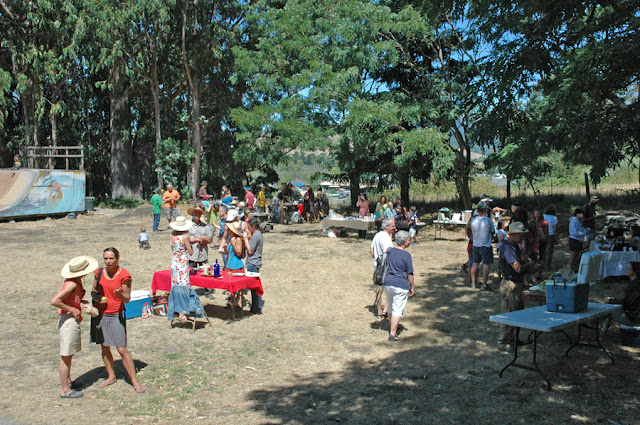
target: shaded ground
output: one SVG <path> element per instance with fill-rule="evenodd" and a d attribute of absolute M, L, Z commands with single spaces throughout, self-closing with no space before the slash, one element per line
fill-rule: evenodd
<path fill-rule="evenodd" d="M 215 327 L 201 326 L 193 333 L 187 328 L 171 328 L 163 317 L 128 321 L 129 346 L 148 394 L 136 395 L 117 361 L 118 383 L 98 390 L 98 383 L 106 377 L 98 347 L 88 343 L 88 320 L 82 323 L 83 351 L 74 357 L 72 375 L 84 384 L 85 398 L 73 401 L 59 399 L 57 315 L 48 302 L 61 285 L 60 267 L 73 256 L 84 254 L 100 258 L 103 248 L 115 245 L 122 253 L 122 264 L 134 277 L 134 289 L 149 288 L 154 271 L 170 267 L 169 231 L 151 235 L 152 250 L 140 251 L 136 239 L 141 225 L 152 226 L 148 207 L 124 211 L 105 211 L 73 220 L 64 219 L 0 224 L 2 237 L 0 271 L 4 308 L 0 313 L 1 324 L 0 389 L 0 423 L 35 424 L 85 422 L 90 418 L 113 424 L 197 422 L 203 423 L 300 424 L 321 422 L 378 423 L 433 423 L 482 424 L 637 423 L 640 395 L 637 384 L 640 361 L 638 351 L 620 348 L 618 330 L 611 330 L 606 342 L 616 357 L 616 366 L 598 351 L 578 347 L 565 359 L 566 339 L 562 334 L 542 335 L 537 360 L 552 379 L 553 391 L 548 393 L 542 380 L 530 371 L 510 369 L 499 379 L 498 372 L 510 358 L 496 349 L 498 328 L 487 317 L 500 311 L 498 293 L 470 290 L 459 267 L 467 257 L 461 229 L 443 230 L 444 240 L 433 241 L 433 228 L 424 229 L 420 243 L 409 248 L 415 262 L 417 295 L 409 302 L 403 321 L 402 341 L 394 344 L 386 342 L 387 323 L 376 321 L 372 314 L 370 240 L 361 240 L 353 230 L 347 238 L 328 239 L 319 224 L 280 226 L 265 235 L 263 282 L 265 289 L 265 315 L 247 317 L 228 326 L 223 294 L 217 290 L 213 304 L 207 307 Z M 600 300 L 609 295 L 619 295 L 625 283 L 607 283 L 594 286 L 591 299 Z M 564 262 L 560 251 L 566 248 L 566 236 L 558 250 L 557 267 Z"/>

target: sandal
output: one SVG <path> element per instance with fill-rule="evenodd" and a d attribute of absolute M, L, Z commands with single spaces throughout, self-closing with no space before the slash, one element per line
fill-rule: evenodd
<path fill-rule="evenodd" d="M 117 381 L 115 380 L 111 381 L 105 381 L 100 384 L 99 385 L 98 387 L 102 389 L 107 387 L 115 383 Z"/>
<path fill-rule="evenodd" d="M 398 335 L 390 334 L 388 340 L 392 342 L 396 342 L 400 340 L 400 337 Z"/>
<path fill-rule="evenodd" d="M 134 391 L 139 394 L 145 393 L 146 391 L 143 387 L 139 386 L 138 387 L 134 387 Z"/>

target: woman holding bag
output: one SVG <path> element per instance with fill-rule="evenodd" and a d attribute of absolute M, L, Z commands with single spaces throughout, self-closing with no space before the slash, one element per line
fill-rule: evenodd
<path fill-rule="evenodd" d="M 74 257 L 63 267 L 61 274 L 65 279 L 61 289 L 51 300 L 50 304 L 58 308 L 59 321 L 58 326 L 60 338 L 60 350 L 61 360 L 59 366 L 59 372 L 62 388 L 59 398 L 78 398 L 83 396 L 83 392 L 72 389 L 72 381 L 70 377 L 71 362 L 73 355 L 81 350 L 81 330 L 79 324 L 82 320 L 81 304 L 89 303 L 82 300 L 85 293 L 82 284 L 83 277 L 96 269 L 98 264 L 95 258 L 86 256 Z"/>
<path fill-rule="evenodd" d="M 133 359 L 127 348 L 126 321 L 124 313 L 124 304 L 130 301 L 132 280 L 128 271 L 119 266 L 119 251 L 115 248 L 106 248 L 103 253 L 104 267 L 94 272 L 96 277 L 91 295 L 101 314 L 92 322 L 92 341 L 101 344 L 102 356 L 108 375 L 107 379 L 98 386 L 104 388 L 116 382 L 113 358 L 110 347 L 115 346 L 122 359 L 123 364 L 128 374 L 135 391 L 142 394 L 146 390 L 138 383 Z"/>

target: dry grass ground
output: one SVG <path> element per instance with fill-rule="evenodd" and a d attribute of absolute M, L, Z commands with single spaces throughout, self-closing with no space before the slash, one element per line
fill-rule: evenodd
<path fill-rule="evenodd" d="M 93 423 L 185 423 L 298 424 L 344 422 L 359 424 L 557 424 L 572 423 L 637 424 L 640 417 L 639 352 L 620 348 L 618 330 L 612 330 L 605 341 L 617 360 L 615 366 L 598 350 L 578 347 L 565 359 L 566 340 L 563 335 L 545 334 L 540 341 L 538 361 L 551 378 L 554 390 L 548 393 L 542 380 L 533 372 L 510 368 L 501 379 L 497 374 L 510 358 L 496 349 L 498 327 L 487 320 L 500 309 L 498 293 L 470 290 L 459 266 L 467 256 L 461 230 L 443 231 L 444 240 L 433 241 L 433 228 L 423 229 L 421 242 L 409 248 L 414 260 L 417 293 L 407 306 L 400 343 L 388 343 L 385 323 L 377 322 L 372 313 L 370 240 L 359 239 L 354 231 L 346 238 L 328 239 L 318 224 L 282 226 L 265 235 L 263 282 L 265 290 L 264 314 L 227 324 L 223 296 L 219 290 L 209 310 L 214 327 L 169 329 L 166 318 L 133 319 L 128 322 L 129 344 L 147 393 L 139 396 L 125 380 L 121 362 L 116 363 L 119 382 L 103 390 L 97 388 L 106 375 L 97 346 L 88 343 L 88 320 L 82 323 L 83 351 L 74 357 L 72 375 L 84 384 L 85 397 L 74 401 L 59 399 L 57 315 L 48 302 L 63 282 L 58 271 L 68 259 L 81 254 L 100 257 L 103 248 L 115 245 L 122 253 L 121 264 L 132 273 L 135 289 L 150 288 L 153 272 L 170 267 L 169 231 L 151 235 L 151 251 L 138 250 L 137 236 L 140 225 L 152 226 L 147 207 L 132 210 L 101 212 L 74 220 L 62 219 L 0 224 L 0 270 L 3 307 L 0 312 L 0 420 L 24 424 Z M 600 300 L 609 295 L 619 295 L 625 283 L 608 283 L 595 286 L 592 298 Z M 522 350 L 528 360 L 530 349 Z"/>

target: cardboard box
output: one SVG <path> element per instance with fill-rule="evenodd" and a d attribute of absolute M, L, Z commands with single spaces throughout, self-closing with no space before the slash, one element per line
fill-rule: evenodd
<path fill-rule="evenodd" d="M 141 317 L 144 304 L 148 302 L 150 309 L 152 303 L 149 291 L 143 290 L 137 290 L 131 292 L 131 298 L 130 302 L 125 304 L 126 311 L 126 315 L 127 319 L 138 317 Z"/>
<path fill-rule="evenodd" d="M 589 284 L 578 284 L 574 282 L 557 282 L 547 282 L 546 285 L 547 310 L 554 312 L 577 313 L 586 309 L 588 305 L 589 293 Z"/>

